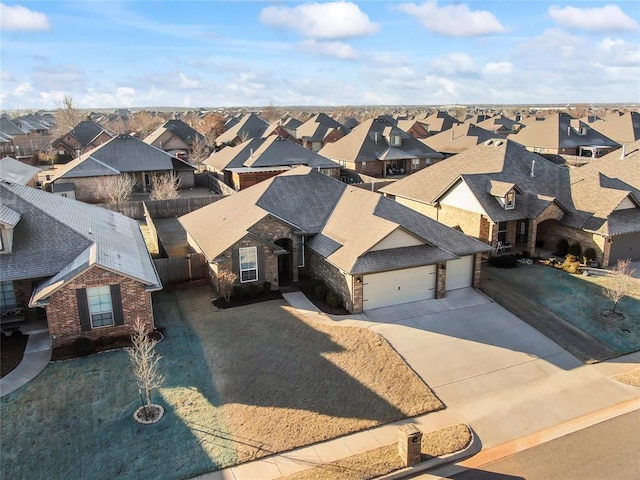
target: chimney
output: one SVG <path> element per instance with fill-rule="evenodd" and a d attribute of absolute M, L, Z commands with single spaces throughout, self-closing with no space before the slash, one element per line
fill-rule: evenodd
<path fill-rule="evenodd" d="M 535 167 L 535 159 L 532 160 L 530 175 L 531 177 L 535 177 L 534 169 Z"/>
<path fill-rule="evenodd" d="M 620 158 L 621 160 L 625 158 L 626 152 L 626 145 L 623 145 L 621 150 L 621 154 Z"/>

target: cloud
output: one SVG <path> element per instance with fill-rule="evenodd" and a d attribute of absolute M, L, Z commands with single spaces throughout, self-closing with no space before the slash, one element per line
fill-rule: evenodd
<path fill-rule="evenodd" d="M 429 68 L 441 74 L 450 75 L 466 75 L 476 73 L 478 68 L 471 56 L 466 53 L 460 52 L 452 52 L 429 62 Z"/>
<path fill-rule="evenodd" d="M 14 82 L 15 80 L 14 76 L 9 71 L 5 70 L 0 70 L 0 81 L 9 82 Z"/>
<path fill-rule="evenodd" d="M 616 5 L 607 5 L 600 8 L 579 8 L 570 6 L 564 7 L 552 6 L 548 8 L 548 13 L 552 19 L 562 26 L 571 29 L 585 30 L 592 32 L 601 32 L 634 30 L 638 28 L 638 24 L 635 20 L 628 16 Z"/>
<path fill-rule="evenodd" d="M 84 72 L 74 65 L 62 65 L 52 66 L 37 66 L 33 68 L 32 75 L 32 80 L 35 88 L 44 88 L 56 90 L 77 89 L 85 87 L 87 82 Z"/>
<path fill-rule="evenodd" d="M 502 62 L 490 62 L 484 65 L 482 71 L 484 75 L 491 76 L 499 76 L 506 75 L 510 74 L 513 70 L 513 64 L 509 62 L 506 61 Z"/>
<path fill-rule="evenodd" d="M 187 77 L 184 73 L 180 72 L 178 73 L 179 81 L 179 88 L 190 89 L 196 89 L 200 87 L 200 83 L 199 80 L 195 79 L 191 79 Z"/>
<path fill-rule="evenodd" d="M 597 44 L 594 53 L 600 63 L 602 60 L 610 66 L 640 66 L 640 44 L 635 44 L 627 42 L 621 39 L 612 39 L 608 37 Z"/>
<path fill-rule="evenodd" d="M 507 30 L 491 12 L 482 10 L 471 10 L 466 4 L 450 5 L 439 7 L 436 1 L 430 1 L 418 5 L 414 3 L 397 4 L 396 9 L 411 16 L 429 31 L 436 34 L 449 37 L 476 37 L 505 32 Z"/>
<path fill-rule="evenodd" d="M 327 3 L 315 3 L 299 5 L 294 7 L 276 6 L 270 6 L 263 9 L 259 17 L 261 22 L 269 27 L 295 31 L 299 35 L 306 38 L 321 39 L 342 39 L 366 36 L 376 33 L 379 29 L 379 25 L 372 22 L 366 14 L 360 10 L 358 5 L 348 2 L 331 2 Z"/>
<path fill-rule="evenodd" d="M 335 42 L 322 42 L 314 39 L 310 39 L 302 42 L 298 45 L 300 49 L 306 52 L 318 55 L 333 57 L 346 60 L 352 60 L 357 57 L 357 53 L 350 45 L 343 42 L 333 41 Z"/>
<path fill-rule="evenodd" d="M 0 26 L 3 30 L 34 31 L 49 30 L 50 26 L 47 16 L 43 13 L 32 11 L 25 7 L 19 5 L 11 6 L 0 3 Z"/>

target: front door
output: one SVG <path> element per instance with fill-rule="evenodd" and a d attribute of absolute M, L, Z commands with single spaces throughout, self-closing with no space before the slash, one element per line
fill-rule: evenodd
<path fill-rule="evenodd" d="M 292 253 L 292 240 L 287 238 L 283 238 L 276 241 L 275 244 L 288 252 L 278 255 L 278 269 L 279 285 L 290 284 L 293 280 Z"/>

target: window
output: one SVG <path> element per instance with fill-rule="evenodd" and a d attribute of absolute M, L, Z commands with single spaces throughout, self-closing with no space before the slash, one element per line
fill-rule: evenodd
<path fill-rule="evenodd" d="M 366 162 L 362 162 L 361 164 L 362 168 L 366 168 Z"/>
<path fill-rule="evenodd" d="M 111 289 L 109 285 L 86 288 L 89 312 L 92 328 L 108 326 L 114 325 L 113 311 L 111 295 Z"/>
<path fill-rule="evenodd" d="M 301 237 L 298 237 L 298 267 L 304 267 L 305 264 L 304 259 L 304 240 L 305 240 L 303 236 L 299 236 Z"/>
<path fill-rule="evenodd" d="M 239 248 L 240 272 L 240 279 L 241 283 L 256 281 L 258 278 L 257 255 L 257 247 Z"/>
<path fill-rule="evenodd" d="M 401 136 L 396 135 L 392 135 L 390 138 L 390 144 L 393 146 L 399 146 L 403 143 L 402 142 Z"/>
<path fill-rule="evenodd" d="M 12 281 L 4 281 L 0 283 L 0 308 L 9 308 L 16 307 L 17 305 L 13 283 Z"/>
<path fill-rule="evenodd" d="M 415 169 L 420 168 L 420 159 L 415 158 L 413 159 L 412 160 L 412 169 Z"/>
<path fill-rule="evenodd" d="M 515 192 L 511 189 L 506 195 L 505 197 L 505 201 L 504 208 L 507 209 L 513 209 L 515 205 Z"/>
<path fill-rule="evenodd" d="M 503 244 L 507 243 L 507 222 L 498 222 L 498 241 L 502 242 Z"/>

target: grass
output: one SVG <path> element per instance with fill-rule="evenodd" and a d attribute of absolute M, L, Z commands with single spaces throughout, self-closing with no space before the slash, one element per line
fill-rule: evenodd
<path fill-rule="evenodd" d="M 622 319 L 608 318 L 601 313 L 612 309 L 612 302 L 602 294 L 602 289 L 611 279 L 607 277 L 572 275 L 557 269 L 534 265 L 510 269 L 487 268 L 488 275 L 501 281 L 502 285 L 507 284 L 515 291 L 532 300 L 570 324 L 594 338 L 612 352 L 611 357 L 640 350 L 640 323 L 636 321 L 640 316 L 640 286 L 635 282 L 631 282 L 627 297 L 623 298 L 618 304 L 616 311 L 624 315 Z"/>
<path fill-rule="evenodd" d="M 397 445 L 392 444 L 316 467 L 298 472 L 281 478 L 281 480 L 369 480 L 404 468 L 399 456 Z M 422 461 L 460 451 L 468 446 L 471 441 L 471 434 L 469 429 L 465 424 L 460 424 L 423 434 L 421 446 Z"/>
<path fill-rule="evenodd" d="M 138 425 L 131 417 L 141 402 L 125 351 L 115 351 L 52 364 L 27 385 L 0 399 L 0 426 L 2 433 L 0 478 L 96 479 L 187 478 L 259 457 L 443 407 L 441 403 L 380 336 L 366 330 L 307 323 L 279 300 L 219 311 L 211 305 L 212 292 L 207 285 L 182 291 L 164 292 L 154 298 L 154 312 L 166 338 L 157 346 L 166 383 L 152 398 L 166 409 L 164 418 L 155 425 Z"/>
<path fill-rule="evenodd" d="M 18 366 L 22 359 L 28 339 L 28 335 L 12 336 L 5 337 L 3 334 L 0 345 L 0 379 L 12 371 Z"/>

